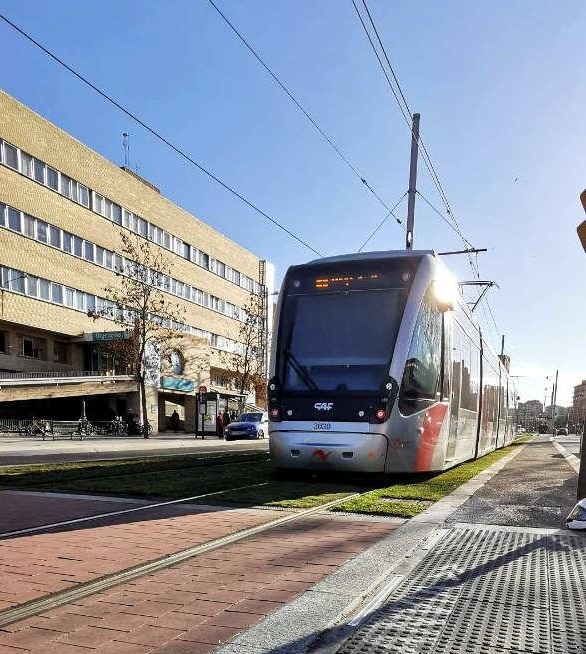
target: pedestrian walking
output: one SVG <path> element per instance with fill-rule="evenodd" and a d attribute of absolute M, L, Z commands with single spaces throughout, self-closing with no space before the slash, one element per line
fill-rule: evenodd
<path fill-rule="evenodd" d="M 175 432 L 177 432 L 179 428 L 180 424 L 180 418 L 178 413 L 177 410 L 174 410 L 170 418 L 170 423 L 171 429 Z"/>
<path fill-rule="evenodd" d="M 221 413 L 218 413 L 217 418 L 216 416 L 217 433 L 219 438 L 223 438 L 224 436 L 223 422 L 223 418 Z"/>
<path fill-rule="evenodd" d="M 231 417 L 227 409 L 223 412 L 222 416 L 223 428 L 225 429 L 231 421 Z"/>

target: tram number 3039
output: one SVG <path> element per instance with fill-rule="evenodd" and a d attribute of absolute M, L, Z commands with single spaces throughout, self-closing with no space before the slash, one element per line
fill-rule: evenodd
<path fill-rule="evenodd" d="M 330 431 L 332 428 L 332 424 L 327 422 L 317 422 L 313 424 L 313 430 L 316 431 Z"/>

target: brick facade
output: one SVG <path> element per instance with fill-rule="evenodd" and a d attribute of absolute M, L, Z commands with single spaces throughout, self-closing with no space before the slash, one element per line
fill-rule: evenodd
<path fill-rule="evenodd" d="M 211 227 L 171 202 L 137 176 L 107 160 L 5 93 L 0 92 L 0 139 L 76 181 L 197 249 L 259 283 L 259 258 Z M 0 348 L 0 371 L 53 370 L 82 370 L 84 363 L 81 349 L 94 332 L 121 330 L 120 326 L 104 319 L 92 320 L 85 312 L 23 295 L 5 287 L 0 312 L 0 331 L 3 335 L 4 351 Z M 121 232 L 126 228 L 10 167 L 5 156 L 0 169 L 0 202 L 114 253 L 121 251 Z M 9 229 L 0 226 L 0 266 L 62 284 L 97 297 L 106 297 L 105 287 L 118 284 L 115 272 Z M 245 306 L 250 296 L 250 290 L 152 242 L 151 247 L 160 250 L 170 267 L 173 278 L 240 308 Z M 229 316 L 170 294 L 168 298 L 185 309 L 183 322 L 191 327 L 237 342 L 241 322 Z M 196 384 L 209 383 L 210 366 L 221 367 L 219 351 L 199 338 L 187 334 L 178 346 L 186 351 L 184 376 Z M 31 360 L 22 354 L 22 338 L 28 334 L 41 334 L 47 345 L 46 357 Z M 68 344 L 67 362 L 57 361 L 53 355 L 54 341 L 64 341 Z M 8 395 L 0 388 L 0 402 L 8 400 Z M 11 389 L 11 398 L 24 395 Z M 42 389 L 35 388 L 35 397 L 42 393 Z M 52 397 L 56 388 L 46 389 Z"/>

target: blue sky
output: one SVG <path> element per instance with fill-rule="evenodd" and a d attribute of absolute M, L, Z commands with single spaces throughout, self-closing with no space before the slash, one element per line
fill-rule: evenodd
<path fill-rule="evenodd" d="M 522 399 L 544 398 L 545 376 L 560 368 L 559 403 L 569 404 L 572 385 L 586 377 L 586 306 L 584 302 L 586 259 L 574 230 L 584 217 L 578 197 L 586 182 L 584 170 L 586 86 L 586 5 L 582 0 L 473 3 L 450 0 L 419 5 L 371 0 L 369 4 L 412 109 L 422 114 L 421 131 L 453 208 L 469 241 L 490 251 L 479 256 L 481 277 L 499 282 L 489 296 L 499 330 L 504 332 L 519 382 Z M 63 0 L 58 4 L 1 0 L 1 11 L 260 206 L 326 255 L 357 250 L 385 212 L 321 139 L 205 0 L 128 1 L 84 3 Z M 393 204 L 407 190 L 409 135 L 356 17 L 350 0 L 217 1 L 219 5 L 386 201 Z M 308 252 L 176 156 L 2 23 L 0 27 L 0 87 L 107 157 L 122 163 L 121 132 L 131 133 L 131 163 L 171 199 L 258 254 L 275 262 L 279 278 L 288 265 L 312 258 Z M 456 250 L 462 242 L 419 200 L 416 211 L 415 247 Z M 372 249 L 403 248 L 404 238 L 399 226 L 389 221 L 371 242 Z M 418 188 L 439 206 L 440 201 L 422 165 Z M 450 263 L 462 280 L 472 276 L 464 257 L 450 257 Z M 481 309 L 477 314 L 488 336 L 495 342 L 497 330 Z"/>

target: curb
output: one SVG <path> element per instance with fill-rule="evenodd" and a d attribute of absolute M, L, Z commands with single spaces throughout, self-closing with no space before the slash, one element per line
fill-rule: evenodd
<path fill-rule="evenodd" d="M 300 654 L 310 651 L 321 654 L 329 654 L 336 651 L 357 625 L 366 610 L 370 612 L 382 604 L 391 592 L 443 536 L 441 528 L 446 520 L 465 502 L 526 448 L 525 443 L 421 513 L 402 524 L 391 533 L 346 563 L 298 597 L 248 630 L 240 633 L 231 641 L 215 649 L 213 654 Z"/>
<path fill-rule="evenodd" d="M 552 438 L 551 437 L 550 441 L 555 448 L 567 461 L 577 474 L 579 473 L 580 465 L 580 459 Z"/>

